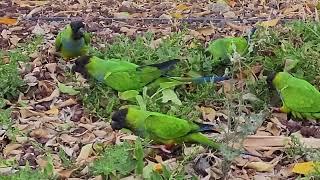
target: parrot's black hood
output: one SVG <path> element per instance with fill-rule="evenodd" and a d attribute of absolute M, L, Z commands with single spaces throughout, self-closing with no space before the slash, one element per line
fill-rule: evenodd
<path fill-rule="evenodd" d="M 72 21 L 70 24 L 70 26 L 72 30 L 73 34 L 73 38 L 75 39 L 79 39 L 83 37 L 83 30 L 85 27 L 85 26 L 82 21 Z"/>
<path fill-rule="evenodd" d="M 90 62 L 90 58 L 93 56 L 83 56 L 79 57 L 79 58 L 75 60 L 75 64 L 72 68 L 72 72 L 76 72 L 80 73 L 83 77 L 87 79 L 88 77 L 89 79 L 89 75 L 88 72 L 86 68 L 86 65 Z"/>
<path fill-rule="evenodd" d="M 128 113 L 128 109 L 126 108 L 122 109 L 121 109 L 113 114 L 112 117 L 112 119 L 111 126 L 113 130 L 119 130 L 126 127 L 126 117 Z"/>
<path fill-rule="evenodd" d="M 273 86 L 272 82 L 275 77 L 277 73 L 274 71 L 270 72 L 268 72 L 266 82 L 267 80 L 267 83 L 269 87 L 270 88 L 274 87 Z"/>

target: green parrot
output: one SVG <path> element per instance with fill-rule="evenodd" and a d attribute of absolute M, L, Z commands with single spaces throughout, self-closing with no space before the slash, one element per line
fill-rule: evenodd
<path fill-rule="evenodd" d="M 73 21 L 64 28 L 57 36 L 55 41 L 55 45 L 56 51 L 61 53 L 61 55 L 64 59 L 68 59 L 88 54 L 89 51 L 90 37 L 89 33 L 85 32 L 82 32 L 85 30 L 83 30 L 85 26 L 84 25 L 81 21 Z"/>
<path fill-rule="evenodd" d="M 95 56 L 82 56 L 76 60 L 72 70 L 81 74 L 86 78 L 92 77 L 93 78 L 100 82 L 102 82 L 108 86 L 120 92 L 131 90 L 140 90 L 146 85 L 157 79 L 173 68 L 174 66 L 179 60 L 172 60 L 166 61 L 162 63 L 143 66 L 139 66 L 133 63 L 117 59 L 102 59 Z"/>
<path fill-rule="evenodd" d="M 311 119 L 320 119 L 320 93 L 317 88 L 308 82 L 302 79 L 297 78 L 293 76 L 287 72 L 280 72 L 276 73 L 272 73 L 268 76 L 267 81 L 270 86 L 275 87 L 281 98 L 283 106 L 276 111 L 287 113 L 291 113 L 294 117 L 302 119 L 304 118 Z"/>
<path fill-rule="evenodd" d="M 234 48 L 235 46 L 235 51 L 241 55 L 247 54 L 249 46 L 249 41 L 252 35 L 256 30 L 256 28 L 253 28 L 250 32 L 247 37 L 226 37 L 217 39 L 210 42 L 209 43 L 208 47 L 206 50 L 206 52 L 213 56 L 213 63 L 214 65 L 221 64 L 228 64 L 230 61 L 230 57 L 233 53 L 234 52 Z"/>
<path fill-rule="evenodd" d="M 112 119 L 111 126 L 113 130 L 119 130 L 123 128 L 130 129 L 134 133 L 139 136 L 143 138 L 147 138 L 152 140 L 156 143 L 164 144 L 166 146 L 171 146 L 176 144 L 180 144 L 184 142 L 189 143 L 196 143 L 200 144 L 216 149 L 220 149 L 220 144 L 213 141 L 200 132 L 219 132 L 213 125 L 198 123 L 159 113 L 141 110 L 131 107 L 127 107 L 116 112 L 112 115 Z"/>

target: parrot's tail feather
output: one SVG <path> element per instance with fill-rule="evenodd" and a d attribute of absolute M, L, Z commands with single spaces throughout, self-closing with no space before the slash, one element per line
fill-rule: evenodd
<path fill-rule="evenodd" d="M 220 132 L 216 127 L 216 126 L 208 124 L 206 124 L 195 122 L 199 127 L 200 127 L 199 132 L 213 132 L 220 133 Z"/>
<path fill-rule="evenodd" d="M 230 77 L 226 76 L 202 76 L 204 77 L 200 77 L 194 78 L 193 77 L 192 82 L 196 84 L 212 83 L 215 83 L 230 79 Z"/>
<path fill-rule="evenodd" d="M 215 149 L 220 149 L 221 145 L 221 144 L 214 141 L 210 139 L 204 135 L 200 133 L 193 133 L 191 134 L 190 134 L 184 137 L 184 141 L 187 142 L 196 143 L 208 146 Z"/>
<path fill-rule="evenodd" d="M 168 71 L 174 68 L 174 66 L 181 60 L 177 59 L 172 59 L 174 60 L 171 60 L 160 63 L 148 65 L 149 66 L 157 67 L 159 69 L 163 71 Z"/>

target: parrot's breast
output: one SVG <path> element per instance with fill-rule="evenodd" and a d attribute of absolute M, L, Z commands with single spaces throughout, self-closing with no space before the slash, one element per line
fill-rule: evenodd
<path fill-rule="evenodd" d="M 82 55 L 86 53 L 86 47 L 84 39 L 82 37 L 82 39 L 74 41 L 75 40 L 69 40 L 63 39 L 62 42 L 62 53 L 64 57 L 72 57 Z"/>

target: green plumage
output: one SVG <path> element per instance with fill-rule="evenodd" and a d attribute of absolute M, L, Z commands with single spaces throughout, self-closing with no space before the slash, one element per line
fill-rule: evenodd
<path fill-rule="evenodd" d="M 93 57 L 89 57 L 89 61 L 84 64 L 79 61 L 87 61 L 86 59 L 80 58 L 76 61 L 76 65 L 73 69 L 77 72 L 84 73 L 93 78 L 104 83 L 114 89 L 121 92 L 129 90 L 139 90 L 149 83 L 155 80 L 168 71 L 178 60 L 167 61 L 163 63 L 154 65 L 143 66 L 139 66 L 135 64 L 126 61 L 115 59 L 109 59 L 105 60 L 94 56 Z"/>
<path fill-rule="evenodd" d="M 76 57 L 88 54 L 89 51 L 90 37 L 89 33 L 85 32 L 83 33 L 78 30 L 83 27 L 78 27 L 72 28 L 71 24 L 69 24 L 61 31 L 60 31 L 56 38 L 55 43 L 55 47 L 57 52 L 60 52 L 62 57 L 65 59 L 73 58 Z M 80 26 L 84 25 L 80 24 Z"/>
<path fill-rule="evenodd" d="M 240 54 L 241 55 L 245 55 L 243 54 L 247 53 L 248 48 L 248 44 L 247 40 L 243 37 L 226 37 L 224 38 L 220 38 L 213 41 L 209 43 L 207 50 L 213 57 L 214 64 L 218 64 L 222 63 L 227 64 L 225 63 L 230 62 L 229 60 L 232 55 L 234 52 L 234 46 L 236 51 L 236 52 Z"/>
<path fill-rule="evenodd" d="M 287 113 L 291 112 L 293 116 L 299 118 L 316 119 L 320 120 L 320 93 L 317 88 L 312 85 L 308 82 L 302 79 L 297 78 L 286 72 L 280 72 L 275 75 L 272 81 L 272 83 L 279 93 L 283 103 L 283 105 L 280 110 Z"/>
<path fill-rule="evenodd" d="M 144 138 L 148 138 L 154 140 L 155 143 L 160 143 L 168 145 L 175 144 L 179 144 L 184 142 L 191 143 L 196 143 L 208 146 L 217 150 L 220 146 L 219 144 L 209 139 L 200 132 L 207 131 L 214 131 L 214 127 L 211 125 L 196 123 L 182 119 L 167 115 L 155 112 L 144 111 L 129 107 L 130 108 L 122 109 L 115 113 L 112 118 L 112 128 L 115 129 L 127 128 L 131 130 L 136 134 Z"/>

